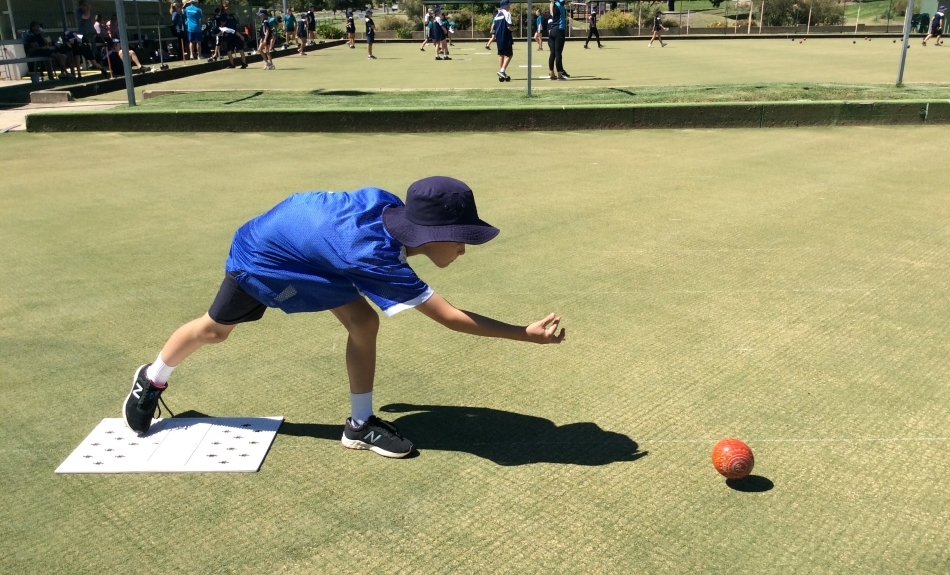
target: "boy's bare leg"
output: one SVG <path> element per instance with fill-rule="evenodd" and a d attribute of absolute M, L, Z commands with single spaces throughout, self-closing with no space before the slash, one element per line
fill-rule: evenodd
<path fill-rule="evenodd" d="M 330 310 L 348 331 L 348 335 L 346 351 L 346 364 L 351 393 L 356 394 L 368 393 L 373 391 L 376 361 L 376 343 L 380 322 L 378 314 L 365 299 L 361 298 L 350 303 Z"/>
<path fill-rule="evenodd" d="M 207 313 L 201 317 L 191 321 L 177 329 L 167 341 L 161 352 L 161 359 L 169 366 L 177 366 L 189 356 L 205 345 L 224 342 L 236 326 L 216 323 Z"/>

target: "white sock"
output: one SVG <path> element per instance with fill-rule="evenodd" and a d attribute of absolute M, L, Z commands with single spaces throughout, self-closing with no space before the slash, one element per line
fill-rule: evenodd
<path fill-rule="evenodd" d="M 170 377 L 176 366 L 168 366 L 162 359 L 160 352 L 155 361 L 147 368 L 146 375 L 149 380 L 158 385 L 165 385 Z"/>
<path fill-rule="evenodd" d="M 356 426 L 360 426 L 373 415 L 373 392 L 358 394 L 350 393 L 351 407 L 351 419 Z"/>

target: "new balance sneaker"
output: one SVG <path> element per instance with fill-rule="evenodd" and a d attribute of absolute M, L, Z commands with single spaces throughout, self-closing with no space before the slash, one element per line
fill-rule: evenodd
<path fill-rule="evenodd" d="M 140 436 L 145 435 L 148 431 L 156 411 L 161 394 L 168 386 L 157 386 L 147 378 L 146 371 L 150 364 L 146 364 L 139 367 L 134 376 L 131 390 L 124 402 L 123 411 L 123 417 L 126 425 Z"/>
<path fill-rule="evenodd" d="M 350 417 L 346 421 L 341 441 L 344 447 L 351 449 L 368 449 L 383 456 L 393 458 L 401 458 L 410 454 L 414 448 L 413 443 L 400 435 L 395 426 L 372 415 L 361 427 L 355 427 Z"/>

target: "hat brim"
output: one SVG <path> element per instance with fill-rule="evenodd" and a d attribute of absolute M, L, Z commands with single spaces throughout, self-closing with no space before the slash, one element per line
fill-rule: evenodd
<path fill-rule="evenodd" d="M 479 219 L 477 224 L 457 224 L 441 226 L 424 226 L 413 223 L 406 218 L 404 206 L 387 208 L 383 213 L 383 223 L 387 230 L 394 238 L 407 247 L 417 247 L 425 243 L 439 241 L 458 242 L 473 245 L 479 245 L 488 242 L 499 234 L 500 230 Z"/>

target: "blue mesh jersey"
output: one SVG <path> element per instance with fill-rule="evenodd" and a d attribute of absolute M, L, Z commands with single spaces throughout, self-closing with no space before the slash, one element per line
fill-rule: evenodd
<path fill-rule="evenodd" d="M 363 188 L 350 192 L 311 192 L 292 195 L 270 210 L 244 224 L 235 234 L 226 264 L 226 271 L 234 274 L 239 285 L 261 303 L 291 313 L 324 311 L 349 303 L 365 295 L 388 316 L 423 303 L 434 293 L 415 273 L 407 263 L 405 248 L 385 230 L 382 219 L 383 210 L 391 206 L 402 206 L 403 202 L 393 194 L 377 188 Z"/>

